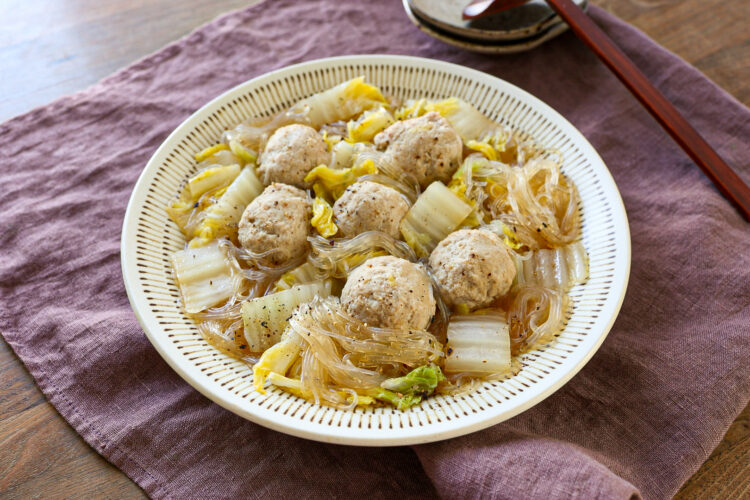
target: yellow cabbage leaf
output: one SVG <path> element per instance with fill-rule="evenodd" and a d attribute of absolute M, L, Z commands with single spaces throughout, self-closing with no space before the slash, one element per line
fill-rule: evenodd
<path fill-rule="evenodd" d="M 303 181 L 313 183 L 313 188 L 317 196 L 324 198 L 329 201 L 334 201 L 342 195 L 348 186 L 356 182 L 358 177 L 365 175 L 378 173 L 377 168 L 372 160 L 367 160 L 359 164 L 355 164 L 353 167 L 342 169 L 333 169 L 325 165 L 320 165 L 311 170 L 306 176 Z"/>
<path fill-rule="evenodd" d="M 207 159 L 220 151 L 229 149 L 229 145 L 222 143 L 217 144 L 207 148 L 195 155 L 195 160 L 199 163 Z"/>
<path fill-rule="evenodd" d="M 311 219 L 311 224 L 321 236 L 328 238 L 332 237 L 338 232 L 338 228 L 332 219 L 333 215 L 333 210 L 330 204 L 323 198 L 316 196 L 313 202 L 313 215 Z"/>
<path fill-rule="evenodd" d="M 220 187 L 225 188 L 241 173 L 241 167 L 235 163 L 235 165 L 210 167 L 200 172 L 191 178 L 188 182 L 188 186 L 193 202 L 198 201 L 203 194 L 216 189 Z"/>
<path fill-rule="evenodd" d="M 390 113 L 382 106 L 376 109 L 366 111 L 355 121 L 351 121 L 347 123 L 347 128 L 348 134 L 347 141 L 352 143 L 357 142 L 371 142 L 378 133 L 394 123 L 394 120 Z"/>
<path fill-rule="evenodd" d="M 252 164 L 256 163 L 257 157 L 257 153 L 251 149 L 247 148 L 241 144 L 238 140 L 234 139 L 229 142 L 229 147 L 234 155 L 239 158 L 243 165 Z"/>

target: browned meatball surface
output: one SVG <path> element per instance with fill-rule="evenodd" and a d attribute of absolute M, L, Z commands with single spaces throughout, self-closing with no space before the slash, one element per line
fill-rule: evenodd
<path fill-rule="evenodd" d="M 507 293 L 515 277 L 516 269 L 508 248 L 498 236 L 490 232 L 479 230 L 459 230 L 451 234 L 437 245 L 430 256 L 429 264 L 440 287 L 442 296 L 449 306 L 465 305 L 472 309 L 488 306 L 496 299 Z"/>
<path fill-rule="evenodd" d="M 380 149 L 384 149 L 394 170 L 393 174 L 399 177 L 411 177 L 424 187 L 437 180 L 447 183 L 460 164 L 462 158 L 463 144 L 460 137 L 447 120 L 434 111 L 420 117 L 397 122 L 376 136 L 373 141 Z"/>
<path fill-rule="evenodd" d="M 269 139 L 259 160 L 258 174 L 262 182 L 267 185 L 277 182 L 292 185 L 303 189 L 311 186 L 303 180 L 309 171 L 321 164 L 329 164 L 330 156 L 325 142 L 315 129 L 305 125 L 294 124 L 278 128 Z"/>
<path fill-rule="evenodd" d="M 289 185 L 277 183 L 270 185 L 246 207 L 239 224 L 238 238 L 242 247 L 254 253 L 263 254 L 269 252 L 265 259 L 272 264 L 281 265 L 304 255 L 310 245 L 307 239 L 310 232 L 311 203 L 306 192 Z"/>
<path fill-rule="evenodd" d="M 399 192 L 392 188 L 370 181 L 360 181 L 349 186 L 344 193 L 335 203 L 333 207 L 336 223 L 343 237 L 352 237 L 367 231 L 380 231 L 397 239 L 400 237 L 399 224 L 409 209 L 409 205 Z"/>
<path fill-rule="evenodd" d="M 346 311 L 363 322 L 373 326 L 401 329 L 426 329 L 435 311 L 436 304 L 428 275 L 420 265 L 392 256 L 384 256 L 370 259 L 355 269 L 349 276 L 341 294 L 341 302 Z"/>

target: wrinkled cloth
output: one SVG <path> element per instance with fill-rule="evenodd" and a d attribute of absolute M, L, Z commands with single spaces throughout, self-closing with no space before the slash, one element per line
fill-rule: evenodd
<path fill-rule="evenodd" d="M 668 498 L 700 467 L 748 400 L 750 389 L 750 227 L 638 103 L 570 32 L 526 54 L 486 57 L 450 47 L 421 33 L 406 19 L 400 1 L 275 0 L 272 9 L 256 6 L 222 17 L 88 89 L 0 125 L 0 164 L 3 170 L 4 207 L 0 215 L 0 330 L 57 410 L 87 442 L 155 498 L 374 497 L 519 498 Z M 548 399 L 507 422 L 461 438 L 413 447 L 367 449 L 323 444 L 286 436 L 246 421 L 202 397 L 170 369 L 147 340 L 129 306 L 121 277 L 119 252 L 121 225 L 129 195 L 146 161 L 172 130 L 208 100 L 249 78 L 301 61 L 353 53 L 409 54 L 455 62 L 493 74 L 531 92 L 561 112 L 592 142 L 610 168 L 625 201 L 632 237 L 632 268 L 629 287 L 620 315 L 601 349 L 577 376 Z M 590 14 L 740 174 L 750 178 L 750 111 L 685 63 L 631 27 L 594 6 Z"/>

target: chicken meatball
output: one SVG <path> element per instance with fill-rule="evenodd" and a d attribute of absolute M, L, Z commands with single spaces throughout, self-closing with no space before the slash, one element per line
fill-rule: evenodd
<path fill-rule="evenodd" d="M 269 139 L 261 156 L 259 162 L 258 172 L 263 183 L 267 185 L 276 182 L 287 184 L 303 188 L 309 188 L 310 184 L 304 181 L 305 176 L 314 168 L 321 164 L 329 164 L 330 156 L 325 142 L 315 129 L 305 125 L 294 124 L 278 128 Z"/>
<path fill-rule="evenodd" d="M 335 203 L 333 209 L 337 224 L 343 237 L 352 237 L 367 231 L 380 231 L 398 239 L 399 235 L 399 224 L 409 209 L 408 203 L 395 189 L 370 181 L 361 181 L 350 185 Z"/>
<path fill-rule="evenodd" d="M 427 328 L 435 312 L 436 302 L 433 295 L 429 277 L 421 266 L 400 258 L 389 256 L 370 258 L 356 269 L 348 277 L 341 295 L 341 303 L 347 312 L 361 321 L 373 326 L 407 330 Z"/>
<path fill-rule="evenodd" d="M 449 306 L 464 305 L 472 309 L 488 306 L 496 299 L 508 292 L 516 273 L 516 268 L 508 248 L 498 236 L 490 232 L 479 230 L 460 230 L 451 234 L 437 245 L 430 256 L 429 264 L 440 287 L 443 298 Z"/>
<path fill-rule="evenodd" d="M 389 127 L 374 138 L 374 143 L 381 149 L 385 149 L 388 158 L 393 166 L 394 174 L 410 176 L 423 187 L 437 180 L 447 183 L 460 164 L 462 158 L 463 146 L 461 138 L 446 119 L 436 112 L 430 112 L 420 117 L 398 122 Z"/>
<path fill-rule="evenodd" d="M 280 266 L 304 255 L 308 249 L 309 244 L 307 239 L 310 229 L 311 204 L 307 193 L 295 187 L 284 184 L 276 183 L 269 186 L 247 206 L 239 223 L 239 241 L 243 248 L 255 253 L 270 252 L 263 258 L 271 264 Z"/>

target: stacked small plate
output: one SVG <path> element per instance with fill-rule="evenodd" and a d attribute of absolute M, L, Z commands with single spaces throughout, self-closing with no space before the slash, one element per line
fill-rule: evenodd
<path fill-rule="evenodd" d="M 569 26 L 542 0 L 533 0 L 521 6 L 483 18 L 474 20 L 462 20 L 462 10 L 468 4 L 468 0 L 403 0 L 404 9 L 412 22 L 425 33 L 447 43 L 472 51 L 487 53 L 514 53 L 529 50 L 564 32 Z M 583 10 L 587 8 L 588 0 L 574 0 Z"/>

